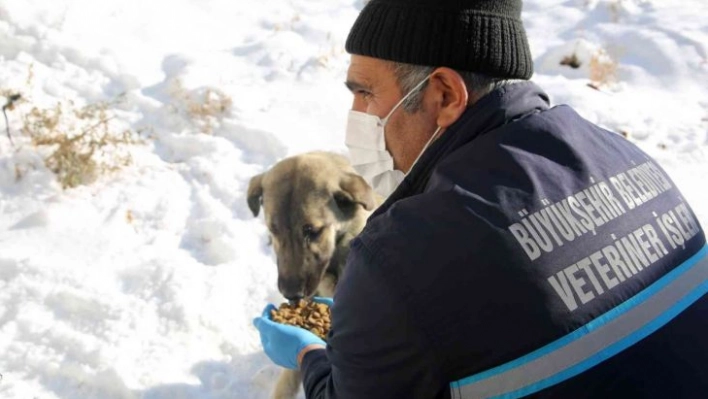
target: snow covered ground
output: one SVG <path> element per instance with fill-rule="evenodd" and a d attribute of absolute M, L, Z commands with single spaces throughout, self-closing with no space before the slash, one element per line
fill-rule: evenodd
<path fill-rule="evenodd" d="M 279 371 L 262 353 L 251 320 L 268 301 L 279 302 L 274 264 L 261 219 L 253 218 L 246 205 L 245 191 L 249 178 L 285 156 L 313 149 L 343 151 L 344 125 L 350 97 L 343 85 L 348 58 L 342 47 L 349 28 L 363 4 L 362 0 L 275 0 L 252 2 L 225 0 L 0 0 L 0 92 L 22 94 L 24 101 L 8 112 L 14 147 L 0 130 L 0 374 L 0 398 L 145 399 L 266 398 Z M 621 131 L 659 161 L 679 185 L 704 226 L 708 226 L 708 191 L 703 186 L 708 170 L 708 10 L 706 1 L 526 0 L 524 16 L 536 64 L 535 80 L 548 91 L 554 104 L 570 103 L 584 116 L 612 130 Z M 111 129 L 140 131 L 142 143 L 130 147 L 133 164 L 86 186 L 63 190 L 42 160 L 42 153 L 19 131 L 32 107 L 52 108 L 60 102 L 69 110 L 120 98 L 111 108 Z"/>

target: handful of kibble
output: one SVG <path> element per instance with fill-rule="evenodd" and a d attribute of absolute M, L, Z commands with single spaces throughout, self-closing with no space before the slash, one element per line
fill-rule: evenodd
<path fill-rule="evenodd" d="M 301 327 L 311 332 L 324 340 L 330 329 L 330 308 L 326 304 L 302 300 L 295 304 L 282 303 L 278 309 L 271 310 L 271 317 L 273 321 L 280 323 Z"/>

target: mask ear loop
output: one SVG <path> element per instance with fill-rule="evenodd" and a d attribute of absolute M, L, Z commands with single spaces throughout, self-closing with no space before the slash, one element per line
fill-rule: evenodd
<path fill-rule="evenodd" d="M 420 88 L 423 84 L 427 82 L 432 75 L 432 74 L 427 75 L 424 79 L 411 89 L 391 110 L 381 121 L 381 126 L 385 126 L 391 116 L 394 112 L 403 102 Z"/>
<path fill-rule="evenodd" d="M 436 130 L 427 142 L 421 151 L 418 155 L 406 174 L 406 177 L 413 169 L 413 168 L 416 164 L 420 158 L 429 146 L 437 137 L 442 128 L 441 126 L 438 126 Z"/>

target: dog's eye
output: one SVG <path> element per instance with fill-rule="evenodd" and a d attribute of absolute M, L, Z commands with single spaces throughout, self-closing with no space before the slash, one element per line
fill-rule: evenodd
<path fill-rule="evenodd" d="M 308 224 L 303 227 L 303 236 L 306 242 L 310 242 L 317 239 L 321 234 L 323 230 L 323 228 L 319 228 L 319 229 L 316 228 L 312 225 Z"/>

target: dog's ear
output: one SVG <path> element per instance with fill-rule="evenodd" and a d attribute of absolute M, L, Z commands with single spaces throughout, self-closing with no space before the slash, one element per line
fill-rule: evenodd
<path fill-rule="evenodd" d="M 251 179 L 248 186 L 247 195 L 247 199 L 248 205 L 255 218 L 258 216 L 261 204 L 263 193 L 262 180 L 265 173 L 254 176 Z"/>
<path fill-rule="evenodd" d="M 365 209 L 369 211 L 373 210 L 376 205 L 375 202 L 375 198 L 373 190 L 360 175 L 352 173 L 346 173 L 340 181 L 340 191 L 335 192 L 334 197 L 337 202 L 340 206 L 348 204 L 360 204 Z"/>

